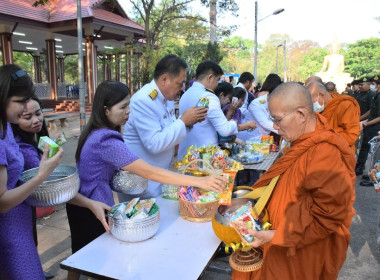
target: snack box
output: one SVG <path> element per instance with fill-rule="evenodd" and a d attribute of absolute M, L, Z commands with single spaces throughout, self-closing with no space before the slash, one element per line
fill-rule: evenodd
<path fill-rule="evenodd" d="M 48 157 L 50 158 L 54 156 L 58 151 L 60 146 L 47 136 L 43 136 L 39 138 L 38 148 L 42 151 L 44 151 L 44 146 L 47 145 L 48 145 L 49 149 Z"/>
<path fill-rule="evenodd" d="M 268 155 L 270 151 L 270 144 L 266 143 L 253 143 L 251 144 L 254 149 L 256 152 L 260 152 L 264 154 L 264 155 Z"/>

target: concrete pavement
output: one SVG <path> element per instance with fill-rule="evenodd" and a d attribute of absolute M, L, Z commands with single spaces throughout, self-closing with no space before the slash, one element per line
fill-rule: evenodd
<path fill-rule="evenodd" d="M 363 187 L 359 185 L 360 181 L 360 176 L 356 184 L 356 197 L 355 208 L 357 212 L 353 220 L 352 225 L 350 230 L 352 235 L 350 246 L 347 255 L 346 261 L 339 275 L 339 280 L 379 279 L 380 275 L 380 255 L 376 242 L 378 223 L 378 219 L 380 212 L 380 193 L 376 194 L 373 187 Z M 59 280 L 66 279 L 67 272 L 59 268 L 59 263 L 71 254 L 71 248 L 70 233 L 65 209 L 65 205 L 58 205 L 55 212 L 49 216 L 38 219 L 37 224 L 38 236 L 39 244 L 38 249 L 44 270 L 56 275 L 55 280 Z M 64 146 L 65 153 L 61 162 L 62 163 L 75 166 L 75 161 L 74 157 L 79 136 L 79 118 L 76 117 L 68 119 L 68 127 L 63 129 L 59 127 L 57 132 L 50 132 L 51 137 L 54 138 L 62 131 L 64 131 L 68 141 Z M 228 257 L 213 260 L 203 276 L 202 280 L 225 280 L 230 279 L 230 268 L 228 264 Z M 90 278 L 82 276 L 81 280 Z"/>

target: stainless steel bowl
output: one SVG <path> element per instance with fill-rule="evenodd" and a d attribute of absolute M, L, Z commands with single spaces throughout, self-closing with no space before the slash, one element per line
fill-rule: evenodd
<path fill-rule="evenodd" d="M 72 199 L 78 191 L 80 185 L 79 180 L 79 176 L 76 168 L 68 165 L 58 165 L 54 170 L 47 179 L 32 192 L 30 196 L 26 200 L 29 205 L 40 207 L 44 207 L 51 206 L 59 204 L 64 203 Z M 32 168 L 34 169 L 27 170 L 22 173 L 19 180 L 26 182 L 38 174 L 38 168 Z"/>
<path fill-rule="evenodd" d="M 218 206 L 217 210 L 215 213 L 215 220 L 221 224 L 225 226 L 230 226 L 229 218 L 222 216 L 226 213 L 231 213 L 238 209 L 240 207 L 245 204 L 249 201 L 251 201 L 253 205 L 256 203 L 256 200 L 248 198 L 232 198 L 231 201 L 231 205 L 222 205 Z"/>
<path fill-rule="evenodd" d="M 111 184 L 111 189 L 114 191 L 121 193 L 135 195 L 143 193 L 147 188 L 148 186 L 148 180 L 128 171 L 121 170 L 117 170 L 119 171 L 116 171 L 113 177 Z"/>
<path fill-rule="evenodd" d="M 126 220 L 116 219 L 113 217 L 109 216 L 109 220 L 110 230 L 113 236 L 118 239 L 122 241 L 131 242 L 137 242 L 145 240 L 150 238 L 155 235 L 158 230 L 159 226 L 160 215 L 159 210 L 153 215 L 143 219 L 134 220 L 124 219 Z"/>

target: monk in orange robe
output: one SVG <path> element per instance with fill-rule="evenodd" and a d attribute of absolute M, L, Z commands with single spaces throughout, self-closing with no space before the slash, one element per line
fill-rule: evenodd
<path fill-rule="evenodd" d="M 252 272 L 243 272 L 233 271 L 232 279 L 280 279 L 284 280 L 309 279 L 336 279 L 345 260 L 350 238 L 349 228 L 355 212 L 353 208 L 355 197 L 354 185 L 356 177 L 354 172 L 355 164 L 355 158 L 346 141 L 343 137 L 330 128 L 325 117 L 313 112 L 313 105 L 311 96 L 307 89 L 297 83 L 285 83 L 280 85 L 272 92 L 268 103 L 270 114 L 274 122 L 274 127 L 285 140 L 291 143 L 291 147 L 287 151 L 256 183 L 253 187 L 258 188 L 266 185 L 276 176 L 280 176 L 267 205 L 270 222 L 272 226 L 271 230 L 255 231 L 250 232 L 255 236 L 252 247 L 262 247 L 264 254 L 263 265 L 259 270 Z"/>
<path fill-rule="evenodd" d="M 314 103 L 315 111 L 319 111 L 320 114 L 327 118 L 329 125 L 338 133 L 345 138 L 353 152 L 355 153 L 355 143 L 358 138 L 360 131 L 360 108 L 357 102 L 353 97 L 346 95 L 341 95 L 328 91 L 323 84 L 316 82 L 312 82 L 307 85 L 307 88 L 310 92 Z"/>

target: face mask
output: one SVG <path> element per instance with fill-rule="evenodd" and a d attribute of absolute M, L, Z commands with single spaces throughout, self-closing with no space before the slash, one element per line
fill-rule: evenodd
<path fill-rule="evenodd" d="M 374 85 L 370 85 L 370 90 L 375 90 L 376 88 L 376 86 Z"/>
<path fill-rule="evenodd" d="M 319 104 L 318 99 L 317 101 L 313 103 L 313 108 L 315 112 L 320 113 L 323 111 L 324 111 L 324 101 L 322 105 Z"/>

